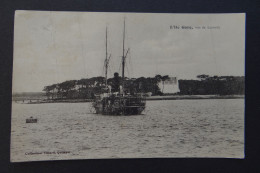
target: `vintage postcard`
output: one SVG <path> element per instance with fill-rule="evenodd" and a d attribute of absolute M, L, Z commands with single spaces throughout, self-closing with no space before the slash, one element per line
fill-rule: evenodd
<path fill-rule="evenodd" d="M 245 14 L 185 14 L 78 12 L 30 11 L 15 11 L 12 104 L 11 144 L 11 162 L 39 161 L 44 160 L 135 158 L 244 158 L 244 118 L 245 44 Z"/>

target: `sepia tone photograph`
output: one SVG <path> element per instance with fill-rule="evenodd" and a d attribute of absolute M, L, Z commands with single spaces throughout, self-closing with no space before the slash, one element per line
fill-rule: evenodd
<path fill-rule="evenodd" d="M 19 10 L 15 12 L 14 35 L 11 136 L 11 162 L 19 162 L 53 160 L 88 159 L 141 158 L 244 158 L 244 138 L 245 50 L 245 13 L 206 14 L 140 13 L 71 12 L 39 11 L 27 11 Z"/>

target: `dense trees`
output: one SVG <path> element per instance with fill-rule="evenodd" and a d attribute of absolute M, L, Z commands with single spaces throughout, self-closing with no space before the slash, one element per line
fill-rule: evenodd
<path fill-rule="evenodd" d="M 197 75 L 198 80 L 178 80 L 179 84 L 180 94 L 189 95 L 201 94 L 205 95 L 214 94 L 224 95 L 239 94 L 244 94 L 244 77 L 224 76 L 217 76 L 201 75 Z M 44 87 L 43 92 L 44 90 L 48 99 L 68 99 L 89 98 L 93 98 L 94 94 L 98 94 L 102 92 L 102 88 L 104 88 L 105 84 L 105 78 L 100 76 L 98 77 L 93 77 L 88 79 L 72 80 L 67 81 L 57 84 L 50 85 Z M 164 89 L 165 81 L 169 79 L 168 75 L 163 76 L 159 75 L 154 76 L 156 77 L 152 77 L 144 78 L 146 77 L 134 78 L 126 78 L 124 83 L 126 92 L 131 93 L 136 93 L 140 92 L 145 93 L 151 92 L 153 96 L 154 95 L 162 95 L 163 89 Z M 108 85 L 112 85 L 113 81 L 113 77 L 108 80 Z M 160 89 L 158 85 L 162 81 L 162 93 Z M 122 79 L 123 78 L 119 77 L 119 83 L 122 83 Z"/>
<path fill-rule="evenodd" d="M 179 84 L 180 94 L 189 95 L 229 95 L 240 94 L 244 94 L 244 77 L 226 76 L 215 76 L 203 75 L 199 75 L 196 77 L 200 80 L 179 80 Z"/>
<path fill-rule="evenodd" d="M 155 78 L 157 82 L 157 83 L 162 81 L 163 89 L 162 87 L 162 92 L 163 94 L 164 90 L 165 81 L 170 79 L 168 75 L 163 76 L 159 75 L 156 75 Z"/>
<path fill-rule="evenodd" d="M 75 80 L 71 80 L 63 82 L 58 84 L 54 84 L 49 86 L 45 86 L 43 90 L 48 98 L 49 99 L 66 99 L 87 98 L 92 98 L 94 94 L 98 94 L 102 92 L 102 88 L 104 88 L 105 84 L 105 78 L 103 77 L 92 77 L 94 78 Z M 143 92 L 145 93 L 150 92 L 154 95 L 160 94 L 160 90 L 158 86 L 158 84 L 159 80 L 154 77 L 155 78 L 149 78 L 141 77 L 139 78 L 125 78 L 125 88 L 126 92 L 130 93 Z M 108 85 L 113 85 L 113 78 L 109 78 L 111 79 L 108 79 Z M 123 78 L 119 77 L 119 82 L 122 83 L 122 79 Z"/>

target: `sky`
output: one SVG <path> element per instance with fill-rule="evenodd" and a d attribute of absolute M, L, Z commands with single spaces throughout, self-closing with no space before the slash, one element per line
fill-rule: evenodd
<path fill-rule="evenodd" d="M 121 72 L 122 68 L 121 64 L 123 39 L 123 23 L 125 18 L 126 26 L 125 51 L 129 48 L 129 52 L 126 58 L 126 76 L 131 78 L 134 77 L 154 77 L 156 74 L 167 75 L 181 79 L 196 79 L 196 76 L 201 74 L 214 75 L 223 75 L 244 76 L 245 54 L 245 14 L 185 14 L 153 13 L 111 13 L 89 12 L 65 12 L 43 11 L 26 11 L 18 10 L 15 14 L 14 37 L 13 84 L 13 92 L 41 92 L 44 86 L 62 82 L 68 80 L 76 80 L 98 76 L 104 76 L 105 44 L 105 34 L 106 26 L 108 29 L 108 53 L 111 57 L 109 65 L 108 76 L 112 77 L 114 72 Z M 194 29 L 182 29 L 181 26 L 190 26 Z M 171 29 L 170 26 L 179 26 L 181 29 Z M 197 29 L 194 27 L 202 27 L 203 25 L 207 29 Z M 209 30 L 207 27 L 218 27 Z"/>

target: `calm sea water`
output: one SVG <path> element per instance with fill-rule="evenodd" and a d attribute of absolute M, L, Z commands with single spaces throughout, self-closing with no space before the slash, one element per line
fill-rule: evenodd
<path fill-rule="evenodd" d="M 12 111 L 11 152 L 11 161 L 47 160 L 74 159 L 99 158 L 116 158 L 179 157 L 219 157 L 244 158 L 244 99 L 213 99 L 211 100 L 178 100 L 156 101 L 147 101 L 147 107 L 143 115 L 127 116 L 109 116 L 93 114 L 93 109 L 90 103 L 61 103 L 39 104 L 19 104 L 13 102 Z M 32 116 L 38 119 L 38 123 L 25 124 L 25 120 Z"/>

